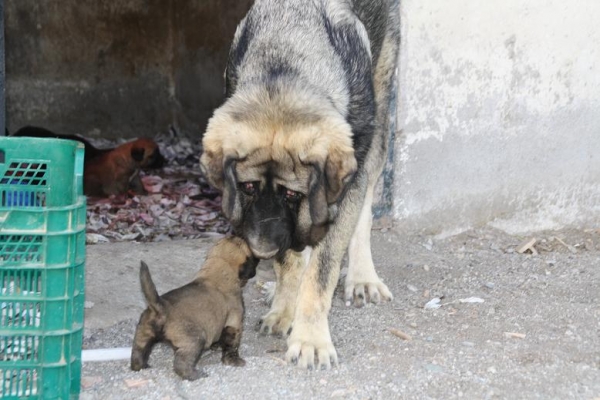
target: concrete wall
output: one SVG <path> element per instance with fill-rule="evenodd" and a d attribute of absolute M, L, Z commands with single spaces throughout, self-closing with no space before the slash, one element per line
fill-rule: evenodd
<path fill-rule="evenodd" d="M 400 130 L 396 142 L 394 216 L 401 226 L 436 232 L 448 232 L 486 223 L 513 232 L 573 226 L 585 227 L 600 223 L 600 45 L 600 2 L 593 0 L 510 0 L 489 2 L 468 0 L 435 1 L 402 0 L 402 42 L 398 109 Z"/>
<path fill-rule="evenodd" d="M 202 132 L 213 109 L 221 103 L 223 92 L 223 73 L 229 45 L 238 22 L 245 14 L 252 0 L 190 0 L 186 1 L 162 0 L 5 0 L 6 30 L 7 116 L 9 130 L 13 131 L 26 124 L 41 125 L 63 133 L 79 133 L 90 136 L 129 137 L 165 132 L 171 123 L 196 136 Z"/>

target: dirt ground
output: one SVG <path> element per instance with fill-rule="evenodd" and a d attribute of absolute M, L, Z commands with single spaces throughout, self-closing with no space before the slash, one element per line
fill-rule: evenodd
<path fill-rule="evenodd" d="M 511 236 L 495 230 L 483 229 L 443 238 L 387 230 L 373 232 L 373 254 L 378 271 L 395 296 L 394 302 L 359 309 L 345 306 L 340 289 L 336 292 L 330 317 L 332 337 L 340 359 L 339 367 L 325 371 L 307 371 L 284 364 L 286 343 L 282 338 L 260 336 L 254 328 L 260 317 L 268 311 L 261 286 L 273 273 L 263 265 L 260 274 L 245 288 L 246 320 L 240 355 L 248 362 L 245 368 L 222 366 L 219 351 L 208 351 L 198 364 L 210 376 L 195 382 L 184 382 L 172 372 L 173 352 L 165 345 L 156 346 L 150 360 L 151 369 L 132 373 L 126 361 L 84 363 L 81 399 L 331 399 L 600 399 L 600 231 L 574 231 L 544 232 L 529 236 Z M 160 293 L 187 282 L 195 274 L 214 238 L 154 243 L 113 243 L 88 246 L 86 323 L 84 349 L 130 346 L 137 320 L 144 306 L 137 279 L 140 258 L 148 263 Z M 536 255 L 516 252 L 517 247 L 523 240 L 536 237 Z M 397 330 L 409 335 L 410 341 L 399 337 Z M 441 307 L 428 309 L 437 299 Z"/>

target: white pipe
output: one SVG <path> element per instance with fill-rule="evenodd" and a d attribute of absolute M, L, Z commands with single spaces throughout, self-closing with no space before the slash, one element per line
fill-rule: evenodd
<path fill-rule="evenodd" d="M 131 355 L 131 347 L 122 347 L 120 348 L 98 349 L 91 349 L 82 351 L 82 362 L 93 362 L 106 361 L 121 360 L 130 359 Z"/>

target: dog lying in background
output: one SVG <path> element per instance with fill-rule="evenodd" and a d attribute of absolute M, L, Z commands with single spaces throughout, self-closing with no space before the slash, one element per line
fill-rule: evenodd
<path fill-rule="evenodd" d="M 139 194 L 146 194 L 139 175 L 140 170 L 155 168 L 163 164 L 163 159 L 155 142 L 150 139 L 143 138 L 126 143 L 87 161 L 84 167 L 84 193 L 89 196 L 101 197 L 125 193 L 129 190 Z"/>
<path fill-rule="evenodd" d="M 148 367 L 148 361 L 153 345 L 160 341 L 167 341 L 175 349 L 174 370 L 182 379 L 193 380 L 207 376 L 204 372 L 199 371 L 195 367 L 203 351 L 217 345 L 222 348 L 222 361 L 225 365 L 244 366 L 246 362 L 239 357 L 238 351 L 241 339 L 244 313 L 242 290 L 248 279 L 254 277 L 258 260 L 254 257 L 244 240 L 232 236 L 220 240 L 210 251 L 205 263 L 192 282 L 159 296 L 150 275 L 147 265 L 142 261 L 140 271 L 141 288 L 148 306 L 141 316 L 134 336 L 131 359 L 131 369 L 135 371 Z"/>
<path fill-rule="evenodd" d="M 146 194 L 139 176 L 139 170 L 161 168 L 164 164 L 165 160 L 154 140 L 143 138 L 132 141 L 113 148 L 100 149 L 94 146 L 85 138 L 75 135 L 68 135 L 58 134 L 44 128 L 31 126 L 27 126 L 20 129 L 11 136 L 16 137 L 24 137 L 55 138 L 79 141 L 84 144 L 85 149 L 84 164 L 84 193 L 89 196 L 101 197 L 126 193 L 129 189 L 138 194 Z"/>

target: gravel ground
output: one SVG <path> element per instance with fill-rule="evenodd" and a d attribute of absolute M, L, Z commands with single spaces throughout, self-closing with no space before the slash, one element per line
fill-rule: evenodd
<path fill-rule="evenodd" d="M 284 364 L 285 342 L 282 338 L 260 336 L 254 328 L 261 315 L 269 311 L 258 282 L 273 277 L 267 266 L 262 266 L 260 273 L 245 289 L 246 319 L 240 355 L 248 362 L 244 368 L 222 366 L 218 351 L 208 351 L 198 363 L 210 376 L 195 382 L 182 381 L 172 372 L 173 351 L 165 345 L 156 346 L 150 360 L 151 368 L 140 372 L 130 372 L 127 361 L 84 363 L 81 399 L 316 399 L 452 399 L 456 398 L 505 399 L 600 399 L 600 231 L 566 231 L 536 233 L 538 255 L 516 253 L 516 248 L 526 237 L 511 236 L 495 230 L 483 229 L 445 238 L 405 233 L 389 230 L 373 232 L 373 254 L 379 273 L 396 296 L 393 302 L 359 309 L 344 306 L 341 289 L 336 292 L 330 317 L 332 337 L 340 358 L 340 366 L 329 371 L 306 371 Z M 88 246 L 85 349 L 130 346 L 137 319 L 144 306 L 137 278 L 140 257 L 148 261 L 160 293 L 189 281 L 213 241 L 203 239 L 154 243 L 113 243 Z M 440 298 L 441 307 L 429 309 L 424 307 L 433 298 Z M 410 341 L 397 337 L 397 330 L 411 336 Z M 473 302 L 459 302 L 470 297 Z"/>

